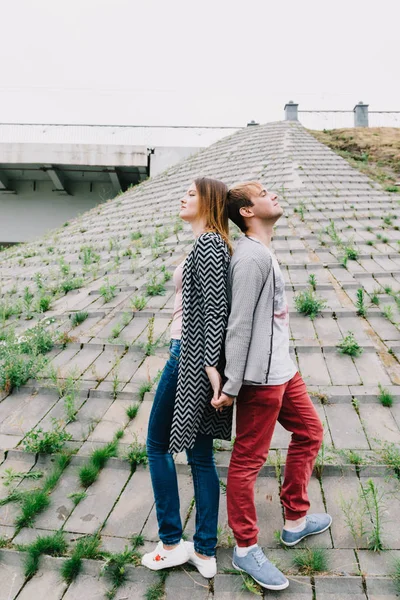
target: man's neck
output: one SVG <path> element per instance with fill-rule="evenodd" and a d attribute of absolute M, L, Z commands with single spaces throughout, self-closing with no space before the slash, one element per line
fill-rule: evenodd
<path fill-rule="evenodd" d="M 273 231 L 273 223 L 267 223 L 256 223 L 252 226 L 246 231 L 246 235 L 249 237 L 255 238 L 266 246 L 270 247 Z"/>

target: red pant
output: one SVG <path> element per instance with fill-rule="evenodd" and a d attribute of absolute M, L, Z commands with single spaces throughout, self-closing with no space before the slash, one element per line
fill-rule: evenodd
<path fill-rule="evenodd" d="M 292 436 L 287 455 L 284 480 L 281 492 L 281 501 L 284 507 L 286 520 L 295 520 L 305 516 L 310 506 L 307 489 L 316 457 L 323 438 L 323 426 L 307 392 L 304 381 L 298 373 L 285 384 L 273 386 L 242 386 L 237 399 L 237 414 L 236 437 L 228 473 L 227 494 L 228 522 L 239 545 L 248 546 L 257 543 L 258 528 L 254 497 L 254 487 L 257 476 L 266 460 L 277 419 L 285 429 L 292 432 Z"/>

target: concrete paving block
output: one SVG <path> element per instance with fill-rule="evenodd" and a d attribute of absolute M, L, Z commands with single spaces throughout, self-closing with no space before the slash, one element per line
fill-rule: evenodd
<path fill-rule="evenodd" d="M 68 424 L 65 428 L 67 432 L 72 434 L 74 440 L 82 440 L 86 439 L 89 433 L 89 428 L 101 420 L 101 419 L 113 402 L 112 397 L 94 397 L 90 396 L 79 411 L 77 415 L 76 421 Z"/>
<path fill-rule="evenodd" d="M 140 364 L 144 358 L 144 353 L 136 350 L 129 349 L 127 353 L 123 356 L 119 364 L 118 371 L 118 379 L 122 382 L 127 382 L 131 379 L 138 368 Z M 106 381 L 110 381 L 113 379 L 113 375 L 111 371 L 105 378 Z"/>
<path fill-rule="evenodd" d="M 359 410 L 363 424 L 372 447 L 380 447 L 382 441 L 393 443 L 397 445 L 400 444 L 400 431 L 394 417 L 389 409 L 379 404 L 366 404 L 360 403 Z"/>
<path fill-rule="evenodd" d="M 111 405 L 107 411 L 102 417 L 100 421 L 88 438 L 89 442 L 95 441 L 108 442 L 112 441 L 116 431 L 124 427 L 129 420 L 126 414 L 126 409 L 133 403 L 128 400 L 121 400 L 117 398 Z"/>
<path fill-rule="evenodd" d="M 64 529 L 71 532 L 93 534 L 104 522 L 114 505 L 122 490 L 130 476 L 130 471 L 106 467 L 100 471 L 99 479 L 87 489 L 87 497 L 80 502 L 67 520 Z"/>
<path fill-rule="evenodd" d="M 369 445 L 363 430 L 362 424 L 353 406 L 340 403 L 342 404 L 328 404 L 323 407 L 327 417 L 329 428 L 335 448 L 340 449 L 344 448 L 361 449 L 369 449 Z"/>
<path fill-rule="evenodd" d="M 400 550 L 400 530 L 398 526 L 398 516 L 400 509 L 400 499 L 398 495 L 398 483 L 396 479 L 380 477 L 366 477 L 362 475 L 360 479 L 361 484 L 366 488 L 369 479 L 373 481 L 378 491 L 379 504 L 381 513 L 382 539 L 384 547 L 393 550 Z"/>
<path fill-rule="evenodd" d="M 17 447 L 19 443 L 23 438 L 23 435 L 14 435 L 0 434 L 0 451 L 3 450 L 7 450 L 12 449 Z"/>
<path fill-rule="evenodd" d="M 383 385 L 390 385 L 392 382 L 384 366 L 378 356 L 375 352 L 366 352 L 355 359 L 355 365 L 362 381 L 364 385 L 376 385 L 378 381 Z"/>
<path fill-rule="evenodd" d="M 72 500 L 67 496 L 71 493 L 77 492 L 82 490 L 79 480 L 77 465 L 69 465 L 62 475 L 56 487 L 50 495 L 51 504 L 45 511 L 37 516 L 35 520 L 35 527 L 51 530 L 56 530 L 61 528 L 66 520 L 73 510 L 75 506 Z"/>
<path fill-rule="evenodd" d="M 141 403 L 137 414 L 135 418 L 131 420 L 125 431 L 128 436 L 132 435 L 139 443 L 144 444 L 146 443 L 149 418 L 153 404 L 152 397 L 150 401 L 146 399 Z"/>
<path fill-rule="evenodd" d="M 323 477 L 322 481 L 322 485 L 328 513 L 332 516 L 333 520 L 331 527 L 331 532 L 335 548 L 353 549 L 357 546 L 346 523 L 345 516 L 342 507 L 343 502 L 348 502 L 353 501 L 354 506 L 360 505 L 358 499 L 361 488 L 356 474 L 340 477 Z"/>
<path fill-rule="evenodd" d="M 141 532 L 153 508 L 154 499 L 149 470 L 138 468 L 132 476 L 122 493 L 108 518 L 102 533 L 106 536 L 113 536 L 129 538 L 132 536 Z M 153 512 L 152 519 L 156 518 Z"/>
<path fill-rule="evenodd" d="M 100 577 L 100 575 L 95 575 L 82 573 L 74 580 L 68 588 L 62 600 L 98 600 L 106 598 L 106 593 L 112 586 L 106 581 L 104 577 Z"/>
<path fill-rule="evenodd" d="M 334 319 L 329 315 L 324 314 L 314 320 L 314 326 L 316 330 L 318 338 L 320 342 L 323 346 L 335 345 L 341 340 L 342 336 L 339 328 L 335 319 Z"/>
<path fill-rule="evenodd" d="M 26 433 L 32 429 L 57 401 L 57 396 L 50 394 L 33 393 L 24 395 L 12 395 L 6 398 L 0 405 L 4 411 L 8 411 L 7 415 L 3 420 L 0 426 L 0 433 L 8 435 L 21 435 L 21 433 Z"/>
<path fill-rule="evenodd" d="M 45 561 L 41 560 L 42 565 L 32 579 L 29 580 L 18 595 L 18 600 L 31 600 L 35 598 L 39 598 L 42 600 L 61 600 L 68 586 L 61 578 L 60 574 L 57 570 L 49 569 Z"/>
<path fill-rule="evenodd" d="M 307 346 L 319 346 L 319 344 L 316 336 L 316 332 L 314 328 L 313 323 L 309 318 L 301 315 L 290 315 L 290 325 L 291 335 L 296 341 L 296 345 L 300 344 Z"/>
<path fill-rule="evenodd" d="M 379 576 L 388 577 L 393 573 L 396 561 L 400 560 L 400 550 L 384 550 L 379 553 L 368 550 L 358 550 L 357 552 L 360 564 L 361 571 L 367 578 Z"/>
<path fill-rule="evenodd" d="M 315 582 L 316 600 L 343 600 L 346 598 L 352 598 L 352 600 L 367 600 L 367 597 L 364 591 L 361 577 L 345 577 L 341 578 L 335 577 L 323 577 L 315 576 Z"/>
<path fill-rule="evenodd" d="M 217 574 L 214 579 L 214 600 L 241 600 L 250 599 L 255 597 L 253 593 L 243 590 L 242 586 L 243 580 L 241 576 L 236 574 L 229 575 Z M 300 577 L 289 577 L 289 587 L 282 591 L 277 592 L 267 591 L 265 597 L 272 600 L 277 600 L 287 598 L 296 598 L 296 600 L 312 600 L 313 596 L 310 578 Z"/>
<path fill-rule="evenodd" d="M 190 572 L 186 571 L 184 566 L 177 572 L 172 572 L 168 575 L 165 586 L 165 600 L 187 600 L 190 598 L 193 600 L 207 600 L 212 598 L 211 590 L 208 580 L 204 578 L 196 571 Z"/>
<path fill-rule="evenodd" d="M 15 598 L 22 587 L 24 583 L 25 579 L 23 565 L 23 561 L 24 553 L 14 551 L 0 550 L 0 600 L 11 600 Z"/>
<path fill-rule="evenodd" d="M 347 355 L 342 355 L 336 352 L 325 352 L 325 360 L 333 385 L 357 385 L 361 384 L 361 379 L 359 374 L 351 357 Z"/>
<path fill-rule="evenodd" d="M 301 374 L 306 384 L 315 385 L 329 385 L 332 383 L 325 363 L 323 354 L 320 351 L 304 352 L 300 347 L 297 352 L 298 356 L 299 366 Z"/>
<path fill-rule="evenodd" d="M 101 346 L 97 344 L 92 346 L 87 345 L 67 363 L 60 368 L 60 373 L 61 377 L 65 377 L 70 373 L 78 373 L 80 377 L 85 372 L 85 379 L 90 380 L 96 380 L 96 374 L 91 367 L 96 359 L 103 351 Z"/>
<path fill-rule="evenodd" d="M 152 381 L 156 376 L 159 370 L 163 369 L 166 363 L 166 359 L 156 355 L 152 356 L 148 356 L 141 365 L 134 375 L 130 383 L 141 384 L 145 382 Z"/>
<path fill-rule="evenodd" d="M 400 597 L 400 593 L 396 584 L 391 577 L 366 577 L 366 589 L 367 587 L 368 600 L 396 600 Z"/>
<path fill-rule="evenodd" d="M 113 375 L 111 372 L 118 359 L 120 358 L 123 352 L 120 348 L 114 348 L 105 350 L 96 358 L 92 365 L 87 374 L 88 379 L 91 380 L 105 379 L 108 374 L 110 373 L 112 379 Z"/>

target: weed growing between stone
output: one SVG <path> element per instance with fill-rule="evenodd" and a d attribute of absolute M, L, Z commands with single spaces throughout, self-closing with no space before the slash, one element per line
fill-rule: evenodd
<path fill-rule="evenodd" d="M 72 435 L 65 431 L 62 423 L 53 418 L 52 420 L 53 430 L 45 431 L 41 428 L 34 429 L 27 433 L 22 442 L 22 449 L 27 452 L 52 454 L 61 451 L 66 441 L 72 440 Z"/>
<path fill-rule="evenodd" d="M 136 310 L 141 311 L 146 305 L 147 301 L 145 297 L 143 296 L 135 296 L 131 301 L 131 306 Z"/>
<path fill-rule="evenodd" d="M 145 600 L 163 600 L 165 592 L 165 583 L 168 576 L 168 571 L 158 571 L 157 574 L 159 578 L 159 581 L 149 587 L 146 591 L 144 596 Z"/>
<path fill-rule="evenodd" d="M 88 463 L 80 468 L 79 473 L 79 478 L 82 486 L 86 488 L 93 484 L 97 479 L 101 470 L 106 464 L 110 457 L 117 457 L 118 453 L 118 441 L 121 437 L 122 431 L 118 431 L 115 435 L 113 441 L 100 448 L 93 451 L 89 458 Z"/>
<path fill-rule="evenodd" d="M 357 357 L 362 354 L 363 350 L 355 339 L 354 335 L 350 330 L 347 335 L 344 337 L 340 343 L 336 345 L 336 346 L 341 354 Z"/>
<path fill-rule="evenodd" d="M 378 382 L 379 392 L 378 398 L 382 405 L 386 407 L 390 407 L 393 405 L 394 399 L 393 395 L 385 388 L 379 383 Z"/>
<path fill-rule="evenodd" d="M 368 542 L 368 548 L 373 551 L 378 552 L 384 549 L 382 538 L 382 526 L 384 506 L 384 492 L 379 489 L 372 479 L 368 479 L 365 485 L 361 485 L 363 493 L 372 525 L 372 529 L 367 536 Z"/>
<path fill-rule="evenodd" d="M 299 313 L 309 316 L 311 320 L 314 320 L 316 317 L 326 305 L 326 301 L 320 297 L 310 288 L 295 295 L 294 299 L 296 308 Z"/>
<path fill-rule="evenodd" d="M 77 542 L 70 557 L 63 564 L 61 568 L 61 575 L 64 581 L 69 584 L 78 576 L 82 569 L 82 559 L 96 559 L 103 558 L 103 554 L 100 550 L 101 540 L 97 534 L 92 536 L 80 538 Z"/>
<path fill-rule="evenodd" d="M 400 480 L 400 451 L 399 446 L 393 443 L 385 442 L 382 447 L 377 451 L 383 463 L 394 471 L 396 477 Z"/>
<path fill-rule="evenodd" d="M 133 403 L 135 404 L 131 404 L 126 410 L 126 413 L 129 419 L 133 420 L 136 416 L 140 405 L 137 403 Z"/>
<path fill-rule="evenodd" d="M 128 451 L 125 458 L 127 459 L 131 466 L 131 470 L 135 470 L 137 466 L 141 464 L 143 465 L 147 465 L 148 461 L 146 446 L 138 441 L 138 440 L 136 435 L 133 441 L 128 447 Z"/>
<path fill-rule="evenodd" d="M 76 327 L 84 322 L 88 317 L 88 312 L 84 311 L 80 311 L 80 312 L 73 313 L 71 316 L 71 321 L 72 327 Z"/>
<path fill-rule="evenodd" d="M 296 566 L 302 575 L 310 576 L 316 573 L 324 572 L 328 571 L 328 565 L 327 554 L 324 549 L 308 548 L 296 550 L 294 554 L 293 561 L 294 566 Z"/>
<path fill-rule="evenodd" d="M 365 297 L 363 288 L 358 288 L 357 291 L 357 299 L 356 303 L 357 311 L 357 315 L 364 317 L 366 316 L 367 312 L 365 304 Z"/>
<path fill-rule="evenodd" d="M 24 558 L 24 573 L 26 578 L 31 578 L 38 570 L 39 566 L 40 556 L 43 554 L 54 556 L 62 556 L 67 551 L 67 543 L 62 532 L 59 531 L 54 534 L 45 537 L 40 536 L 31 544 L 24 546 L 19 546 L 20 550 L 26 551 L 26 555 Z"/>

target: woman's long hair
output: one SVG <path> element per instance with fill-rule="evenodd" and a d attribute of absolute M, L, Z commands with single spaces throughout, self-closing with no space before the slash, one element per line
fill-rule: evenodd
<path fill-rule="evenodd" d="M 221 181 L 215 179 L 203 177 L 198 177 L 194 181 L 200 200 L 200 214 L 206 218 L 206 230 L 217 233 L 223 238 L 229 249 L 232 254 L 232 247 L 229 236 L 229 227 L 227 199 L 228 189 L 226 185 Z"/>

